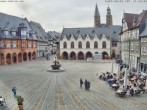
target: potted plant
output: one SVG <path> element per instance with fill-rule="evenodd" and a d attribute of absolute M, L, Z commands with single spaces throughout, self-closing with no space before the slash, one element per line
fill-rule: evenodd
<path fill-rule="evenodd" d="M 23 107 L 23 102 L 24 100 L 22 96 L 16 96 L 16 98 L 18 105 L 19 110 L 24 110 Z"/>

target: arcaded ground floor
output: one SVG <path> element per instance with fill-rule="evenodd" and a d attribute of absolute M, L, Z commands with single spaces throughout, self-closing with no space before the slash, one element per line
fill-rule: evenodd
<path fill-rule="evenodd" d="M 44 59 L 39 59 L 29 62 L 24 62 L 16 64 L 8 65 L 4 66 L 0 66 L 0 95 L 5 97 L 8 106 L 4 108 L 0 107 L 0 110 L 17 110 L 17 104 L 13 97 L 12 90 L 11 92 L 13 86 L 17 87 L 17 94 L 24 96 L 24 110 L 147 110 L 147 93 L 132 97 L 127 95 L 126 97 L 122 98 L 117 97 L 112 89 L 103 81 L 98 79 L 97 73 L 109 71 L 111 70 L 111 63 L 107 62 L 103 63 L 95 63 L 83 61 L 71 60 L 73 61 L 67 60 L 61 60 L 60 63 L 66 71 L 59 73 L 55 73 L 47 72 L 47 68 L 48 69 L 52 63 L 53 55 L 48 62 Z M 79 84 L 79 78 L 87 79 L 91 82 L 91 86 L 90 91 L 85 91 L 84 88 L 80 89 Z M 113 66 L 116 67 L 116 65 Z"/>

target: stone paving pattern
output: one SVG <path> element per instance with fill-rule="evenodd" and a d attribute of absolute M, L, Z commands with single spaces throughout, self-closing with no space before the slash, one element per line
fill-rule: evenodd
<path fill-rule="evenodd" d="M 61 60 L 62 67 L 67 71 L 58 73 L 50 72 L 46 72 L 52 63 L 53 55 L 51 61 L 46 61 L 44 57 L 44 59 L 39 59 L 35 61 L 25 62 L 17 64 L 10 65 L 4 66 L 0 66 L 0 95 L 5 97 L 7 103 L 7 107 L 0 107 L 0 110 L 18 110 L 16 102 L 14 98 L 11 90 L 13 86 L 17 86 L 17 94 L 24 96 L 24 110 L 147 110 L 147 93 L 132 97 L 131 96 L 127 96 L 123 98 L 120 98 L 116 96 L 114 91 L 103 81 L 98 79 L 97 73 L 105 72 L 111 70 L 111 63 L 95 63 L 83 61 L 65 61 Z M 87 79 L 91 82 L 91 86 L 90 91 L 85 91 L 84 88 L 80 89 L 79 84 L 79 78 Z"/>

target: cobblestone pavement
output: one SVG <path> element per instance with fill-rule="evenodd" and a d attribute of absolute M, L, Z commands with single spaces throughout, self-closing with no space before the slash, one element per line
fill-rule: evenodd
<path fill-rule="evenodd" d="M 17 86 L 17 94 L 24 96 L 24 109 L 27 110 L 147 110 L 147 93 L 132 97 L 128 96 L 124 97 L 125 98 L 120 98 L 116 96 L 114 91 L 103 81 L 98 79 L 97 73 L 105 72 L 111 70 L 111 63 L 95 63 L 83 61 L 60 61 L 62 67 L 67 71 L 58 73 L 51 72 L 47 72 L 47 68 L 48 69 L 52 63 L 52 58 L 49 62 L 44 59 L 39 59 L 35 61 L 25 62 L 23 63 L 4 66 L 0 66 L 0 95 L 5 97 L 7 103 L 7 107 L 1 108 L 0 106 L 0 110 L 18 110 L 16 102 L 14 98 L 11 90 L 13 86 Z M 80 89 L 79 84 L 79 78 L 87 79 L 91 82 L 91 86 L 90 91 L 85 91 L 84 88 Z M 116 67 L 116 65 L 113 66 Z"/>

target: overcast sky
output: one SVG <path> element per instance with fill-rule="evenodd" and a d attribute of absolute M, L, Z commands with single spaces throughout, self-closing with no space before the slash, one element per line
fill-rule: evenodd
<path fill-rule="evenodd" d="M 107 0 L 24 0 L 24 2 L 14 3 L 15 2 L 10 3 L 6 2 L 0 2 L 0 12 L 1 12 L 21 17 L 27 17 L 29 21 L 30 20 L 40 23 L 46 31 L 53 31 L 62 32 L 63 27 L 67 28 L 78 27 L 92 27 L 94 24 L 94 19 L 93 21 L 94 16 L 94 12 L 96 3 L 97 3 L 101 17 L 101 22 L 104 23 L 106 22 L 106 10 L 108 6 L 108 4 Z M 118 3 L 113 2 L 114 3 L 110 2 L 112 3 L 109 3 L 109 7 L 111 8 L 111 12 L 113 16 L 113 24 L 117 25 L 121 25 L 121 20 L 123 15 L 123 11 L 129 13 L 141 13 L 143 9 L 144 10 L 147 10 L 147 2 L 140 2 L 135 3 L 131 2 L 130 3 L 122 2 L 124 3 L 116 2 Z M 116 1 L 118 0 L 113 0 Z M 129 0 L 132 1 L 134 0 Z"/>

